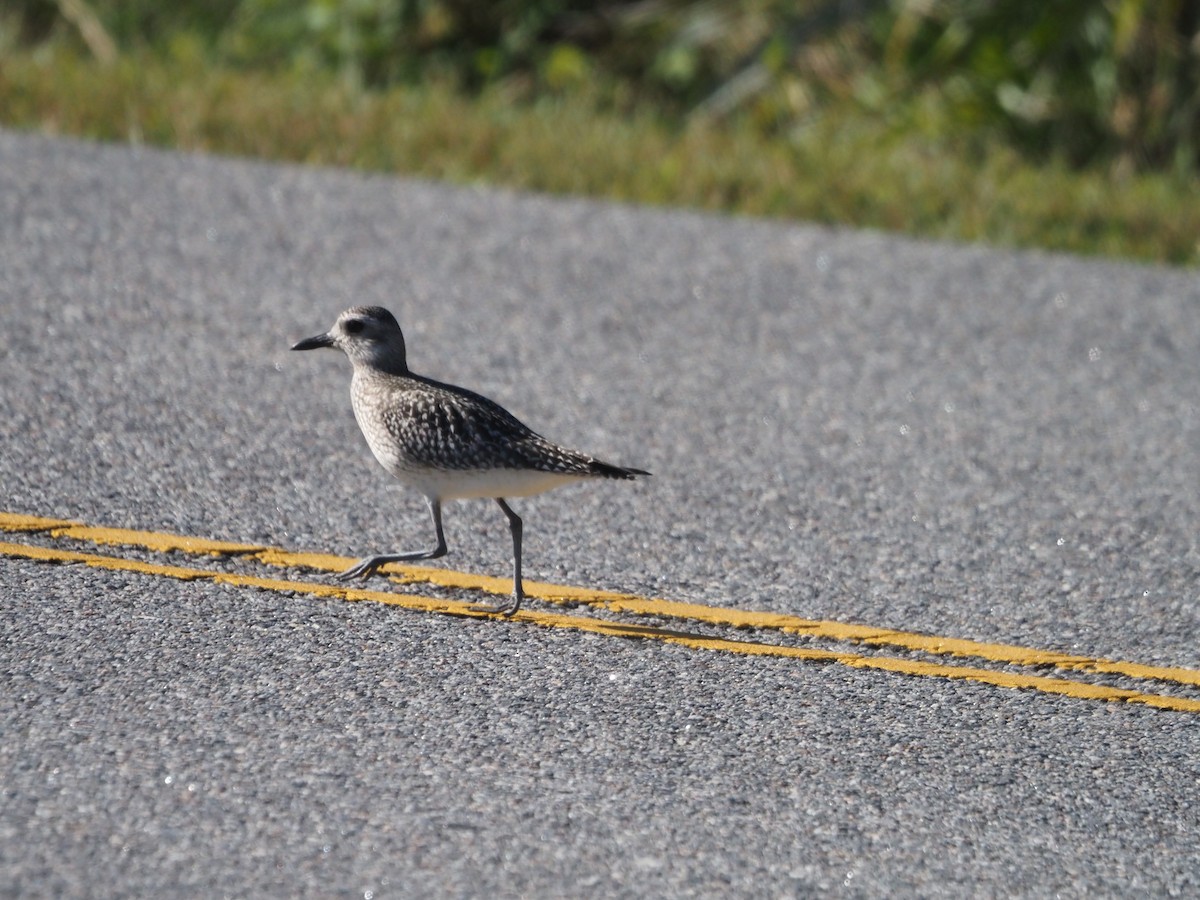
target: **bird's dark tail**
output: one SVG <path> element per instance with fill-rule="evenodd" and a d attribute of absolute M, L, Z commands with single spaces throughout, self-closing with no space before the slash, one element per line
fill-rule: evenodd
<path fill-rule="evenodd" d="M 634 468 L 621 467 L 593 459 L 589 465 L 589 470 L 592 475 L 608 478 L 630 480 L 640 476 L 651 476 L 650 472 Z"/>

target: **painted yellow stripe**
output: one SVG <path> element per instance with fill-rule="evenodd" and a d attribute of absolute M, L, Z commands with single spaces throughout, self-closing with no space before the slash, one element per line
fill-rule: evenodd
<path fill-rule="evenodd" d="M 78 524 L 67 520 L 54 519 L 7 512 L 0 512 L 0 529 L 11 533 L 16 532 L 30 532 L 45 531 L 55 527 L 67 527 Z"/>
<path fill-rule="evenodd" d="M 1126 702 L 1177 711 L 1200 713 L 1200 700 L 1147 693 L 1068 680 L 917 661 L 728 639 L 639 625 L 556 613 L 523 611 L 511 619 L 547 627 L 568 629 L 617 637 L 645 639 L 701 650 L 834 663 L 854 667 L 918 676 L 965 680 L 1005 688 L 1036 690 L 1045 693 L 1080 699 Z M 330 599 L 377 602 L 423 612 L 480 618 L 496 617 L 464 602 L 306 582 L 274 579 L 153 563 L 0 541 L 0 555 L 54 563 L 78 563 L 97 568 L 130 572 L 185 581 L 201 580 L 278 592 L 300 593 Z"/>
<path fill-rule="evenodd" d="M 808 637 L 961 658 L 971 657 L 997 663 L 1020 666 L 1052 666 L 1060 669 L 1154 680 L 1200 687 L 1200 671 L 1179 667 L 1166 667 L 1076 655 L 1009 644 L 982 642 L 825 620 L 812 620 L 790 615 L 709 606 L 525 580 L 527 596 L 552 603 L 583 603 L 602 606 L 614 612 L 688 620 L 738 629 L 754 629 L 804 635 Z M 21 532 L 46 531 L 52 535 L 102 545 L 134 546 L 159 552 L 178 551 L 199 554 L 244 556 L 275 567 L 299 567 L 338 573 L 357 561 L 337 555 L 293 552 L 275 548 L 153 532 L 91 526 L 69 521 L 0 512 L 0 531 Z M 511 589 L 510 580 L 429 567 L 391 565 L 383 568 L 397 584 L 429 583 L 443 587 L 507 595 Z"/>

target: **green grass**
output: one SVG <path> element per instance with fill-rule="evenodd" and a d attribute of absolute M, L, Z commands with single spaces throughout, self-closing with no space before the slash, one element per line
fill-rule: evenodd
<path fill-rule="evenodd" d="M 525 189 L 877 228 L 933 237 L 1055 249 L 1192 265 L 1200 261 L 1200 206 L 1195 178 L 1149 174 L 1115 178 L 1107 172 L 1032 166 L 1001 145 L 928 138 L 916 127 L 901 130 L 853 107 L 835 108 L 790 137 L 768 137 L 748 126 L 668 122 L 646 107 L 621 115 L 588 94 L 516 100 L 499 87 L 470 98 L 441 83 L 371 92 L 355 88 L 328 72 L 261 72 L 215 66 L 183 46 L 173 57 L 128 54 L 107 68 L 64 49 L 46 45 L 34 52 L 8 49 L 0 60 L 0 122 L 9 127 L 99 139 L 418 175 L 458 182 L 483 182 Z"/>

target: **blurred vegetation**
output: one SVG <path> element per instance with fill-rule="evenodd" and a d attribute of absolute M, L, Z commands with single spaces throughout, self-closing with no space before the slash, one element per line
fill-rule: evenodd
<path fill-rule="evenodd" d="M 1190 0 L 497 0 L 10 0 L 0 10 L 0 122 L 103 137 L 355 165 L 530 187 L 877 226 L 928 234 L 1031 244 L 1193 263 L 1200 260 L 1200 213 L 1193 210 L 1200 160 L 1200 3 Z"/>

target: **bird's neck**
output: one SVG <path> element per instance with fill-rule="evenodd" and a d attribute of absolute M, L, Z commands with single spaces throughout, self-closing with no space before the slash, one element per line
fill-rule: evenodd
<path fill-rule="evenodd" d="M 398 376 L 407 376 L 411 374 L 407 366 L 406 355 L 402 349 L 398 351 L 395 347 L 389 347 L 380 351 L 352 357 L 352 361 L 357 371 L 374 372 Z"/>

